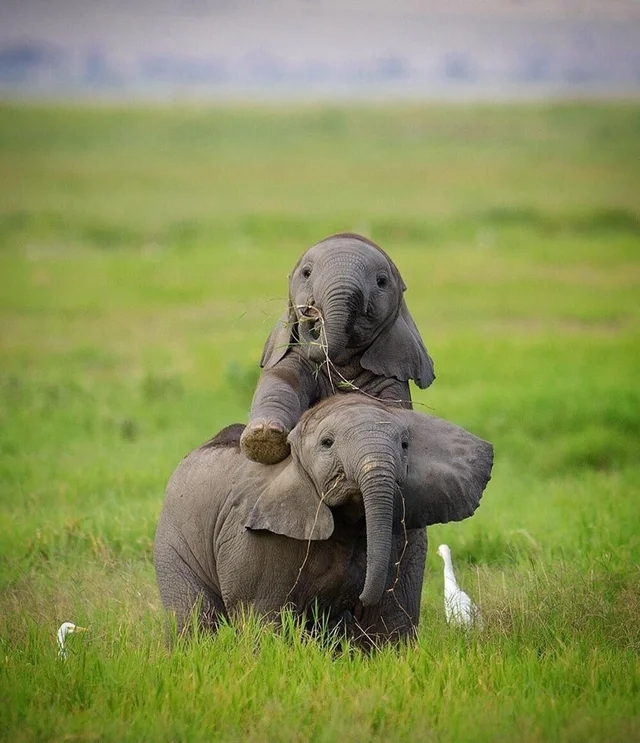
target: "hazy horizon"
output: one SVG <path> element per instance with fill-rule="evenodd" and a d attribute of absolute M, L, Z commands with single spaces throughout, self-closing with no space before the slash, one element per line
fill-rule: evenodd
<path fill-rule="evenodd" d="M 158 0 L 152 3 L 103 2 L 74 0 L 8 0 L 0 8 L 0 85 L 7 89 L 44 93 L 48 90 L 170 90 L 230 91 L 243 87 L 263 88 L 265 93 L 284 88 L 301 91 L 304 86 L 359 90 L 378 83 L 390 91 L 414 88 L 425 93 L 448 86 L 492 89 L 527 84 L 568 90 L 587 87 L 640 90 L 640 2 L 621 0 L 603 4 L 590 0 L 522 2 L 454 0 L 444 9 L 436 0 L 402 0 L 392 5 L 376 0 L 363 9 L 355 3 L 332 0 L 276 0 L 261 4 L 246 0 L 229 5 L 219 0 Z"/>

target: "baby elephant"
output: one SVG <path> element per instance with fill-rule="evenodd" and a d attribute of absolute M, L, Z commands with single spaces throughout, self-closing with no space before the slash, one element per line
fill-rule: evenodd
<path fill-rule="evenodd" d="M 410 408 L 411 404 L 408 380 L 413 379 L 420 388 L 428 387 L 434 379 L 433 365 L 403 298 L 405 286 L 397 268 L 385 252 L 366 238 L 351 233 L 341 233 L 325 239 L 305 252 L 294 268 L 289 281 L 289 306 L 267 340 L 261 362 L 264 371 L 255 391 L 248 425 L 241 437 L 241 448 L 248 458 L 265 463 L 277 463 L 289 454 L 287 436 L 303 412 L 320 400 L 334 394 L 356 390 Z"/>
<path fill-rule="evenodd" d="M 491 474 L 493 446 L 452 424 L 427 415 L 384 404 L 356 393 L 330 397 L 305 413 L 290 434 L 291 456 L 272 467 L 245 459 L 238 446 L 243 426 L 230 426 L 182 460 L 170 480 L 156 534 L 155 567 L 163 605 L 176 615 L 180 632 L 195 605 L 201 625 L 215 629 L 217 619 L 248 608 L 275 618 L 286 605 L 305 618 L 311 627 L 319 612 L 330 624 L 345 623 L 353 640 L 364 645 L 414 636 L 418 624 L 426 545 L 424 527 L 430 524 L 461 520 L 473 515 Z"/>

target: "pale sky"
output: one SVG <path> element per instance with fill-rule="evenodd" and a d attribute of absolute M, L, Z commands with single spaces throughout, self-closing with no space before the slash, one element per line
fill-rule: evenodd
<path fill-rule="evenodd" d="M 161 51 L 181 54 L 239 56 L 253 49 L 273 51 L 291 59 L 316 57 L 326 60 L 341 60 L 373 54 L 401 52 L 408 57 L 419 57 L 429 45 L 439 46 L 438 37 L 458 37 L 461 46 L 474 45 L 479 36 L 489 41 L 515 24 L 520 28 L 534 18 L 547 27 L 563 20 L 572 24 L 584 22 L 594 27 L 615 23 L 628 25 L 640 44 L 640 0 L 365 0 L 187 0 L 0 0 L 0 42 L 38 40 L 62 45 L 72 50 L 102 44 L 113 56 L 125 58 Z"/>

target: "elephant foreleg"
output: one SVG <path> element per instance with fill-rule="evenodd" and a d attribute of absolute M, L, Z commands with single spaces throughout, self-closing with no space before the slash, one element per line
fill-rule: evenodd
<path fill-rule="evenodd" d="M 266 464 L 274 464 L 286 458 L 289 453 L 288 434 L 297 423 L 301 415 L 312 403 L 315 386 L 311 365 L 295 353 L 290 353 L 273 367 L 265 371 L 259 381 L 253 398 L 248 424 L 243 433 L 240 442 L 243 453 L 250 459 Z"/>
<path fill-rule="evenodd" d="M 390 404 L 399 406 L 408 409 L 412 409 L 412 401 L 408 382 L 404 382 L 393 378 L 378 377 L 372 385 L 372 389 L 367 391 L 375 395 L 375 397 Z"/>
<path fill-rule="evenodd" d="M 357 632 L 355 637 L 359 643 L 370 647 L 390 641 L 409 640 L 415 638 L 419 621 L 421 592 L 423 583 L 427 542 L 425 529 L 417 529 L 407 531 L 406 548 L 404 535 L 395 537 L 392 552 L 392 562 L 387 583 L 388 587 L 380 603 L 376 606 L 365 608 L 359 607 L 355 614 Z"/>

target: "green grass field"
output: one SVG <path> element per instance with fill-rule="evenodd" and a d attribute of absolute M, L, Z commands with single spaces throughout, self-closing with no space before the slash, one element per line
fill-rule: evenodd
<path fill-rule="evenodd" d="M 584 741 L 640 740 L 640 389 L 638 378 L 640 327 L 640 105 L 566 105 L 308 108 L 0 108 L 0 738 L 9 741 Z M 366 655 L 330 653 L 290 627 L 283 638 L 249 620 L 168 654 L 152 564 L 153 537 L 165 482 L 182 455 L 230 422 L 245 421 L 263 342 L 286 302 L 286 277 L 301 252 L 322 237 L 340 230 L 362 231 L 391 254 L 408 284 L 407 301 L 436 364 L 437 382 L 413 397 L 428 409 L 494 442 L 495 473 L 476 516 L 460 524 L 432 527 L 418 646 Z M 441 541 L 451 545 L 461 585 L 481 604 L 487 629 L 467 636 L 445 626 L 441 565 L 434 551 Z M 69 661 L 56 659 L 55 630 L 67 618 L 91 629 L 69 639 Z"/>

